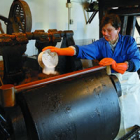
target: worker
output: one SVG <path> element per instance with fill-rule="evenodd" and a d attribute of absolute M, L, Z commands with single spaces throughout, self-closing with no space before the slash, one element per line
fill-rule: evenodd
<path fill-rule="evenodd" d="M 51 52 L 55 52 L 59 55 L 72 56 L 74 56 L 81 59 L 100 60 L 99 64 L 102 66 L 110 66 L 112 74 L 116 75 L 118 78 L 121 84 L 122 92 L 122 96 L 118 99 L 120 100 L 121 116 L 121 120 L 120 129 L 116 139 L 118 139 L 124 135 L 135 125 L 140 125 L 140 110 L 139 112 L 140 104 L 140 82 L 139 77 L 137 71 L 139 70 L 140 66 L 140 53 L 134 38 L 128 35 L 124 35 L 124 36 L 120 34 L 121 26 L 121 22 L 119 16 L 114 14 L 109 14 L 104 16 L 101 22 L 101 26 L 103 37 L 96 41 L 91 44 L 82 46 L 74 45 L 76 46 L 70 46 L 66 48 L 59 48 L 51 46 L 46 47 L 42 50 L 44 51 L 47 49 L 51 49 Z"/>

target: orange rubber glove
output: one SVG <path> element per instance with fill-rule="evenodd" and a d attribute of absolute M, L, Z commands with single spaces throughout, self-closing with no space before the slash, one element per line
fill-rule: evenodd
<path fill-rule="evenodd" d="M 125 63 L 117 63 L 114 65 L 112 65 L 112 69 L 113 69 L 119 73 L 124 74 L 125 72 L 128 68 L 128 64 L 124 62 Z"/>
<path fill-rule="evenodd" d="M 48 49 L 50 49 L 51 52 L 55 52 L 59 55 L 70 56 L 74 56 L 74 49 L 70 47 L 64 48 L 59 48 L 51 46 L 47 47 L 46 47 L 41 50 L 44 51 Z"/>
<path fill-rule="evenodd" d="M 116 63 L 116 61 L 114 59 L 110 58 L 103 58 L 99 63 L 99 65 L 104 66 L 115 65 Z"/>
<path fill-rule="evenodd" d="M 127 69 L 128 68 L 128 64 L 126 62 L 122 63 L 116 63 L 116 61 L 114 59 L 110 58 L 106 58 L 102 59 L 99 63 L 99 65 L 103 66 L 107 66 L 111 65 L 112 69 L 113 69 L 117 72 L 123 74 Z"/>

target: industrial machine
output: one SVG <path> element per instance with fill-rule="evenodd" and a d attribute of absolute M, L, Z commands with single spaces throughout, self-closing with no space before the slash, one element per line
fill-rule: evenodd
<path fill-rule="evenodd" d="M 38 50 L 38 54 L 46 46 L 52 45 L 55 46 L 58 42 L 62 41 L 62 47 L 70 46 L 75 44 L 73 37 L 73 31 L 69 30 L 63 31 L 58 31 L 55 29 L 44 32 L 44 30 L 37 30 L 31 33 L 31 13 L 28 4 L 22 0 L 14 0 L 10 10 L 9 18 L 6 18 L 0 15 L 0 19 L 7 23 L 7 34 L 0 34 L 0 52 L 3 57 L 3 65 L 4 69 L 1 75 L 0 98 L 0 139 L 3 140 L 88 140 L 112 140 L 117 136 L 120 125 L 120 115 L 119 98 L 121 95 L 121 87 L 117 78 L 112 75 L 108 76 L 105 67 L 96 66 L 91 68 L 82 69 L 82 61 L 73 57 L 59 56 L 59 62 L 56 68 L 58 75 L 51 75 L 47 76 L 42 74 L 40 66 L 38 64 L 37 59 L 30 58 L 24 54 L 28 40 L 35 40 L 35 46 Z"/>
<path fill-rule="evenodd" d="M 57 42 L 63 41 L 61 47 L 69 46 L 70 45 L 74 45 L 73 33 L 74 32 L 70 30 L 66 31 L 58 31 L 55 29 L 48 30 L 48 32 L 44 32 L 44 30 L 37 30 L 33 32 L 31 32 L 32 22 L 32 18 L 29 6 L 28 5 L 25 1 L 21 0 L 14 0 L 11 6 L 8 18 L 4 17 L 5 16 L 0 15 L 0 19 L 6 23 L 7 29 L 7 34 L 3 33 L 3 30 L 1 26 L 0 30 L 1 29 L 2 34 L 0 34 L 0 53 L 3 59 L 3 63 L 2 64 L 4 68 L 2 73 L 1 74 L 1 84 L 12 84 L 16 85 L 18 84 L 26 78 L 26 74 L 29 73 L 29 69 L 34 69 L 39 75 L 40 70 L 40 66 L 38 64 L 37 59 L 32 59 L 25 55 L 26 47 L 29 40 L 35 40 L 35 46 L 38 50 L 38 54 L 42 51 L 43 47 L 53 45 L 51 46 L 56 46 Z M 82 69 L 81 62 L 81 61 L 75 58 L 60 56 L 59 59 L 59 63 L 56 68 L 59 73 L 62 74 L 80 69 Z M 34 68 L 31 68 L 31 63 L 33 62 L 34 64 Z"/>
<path fill-rule="evenodd" d="M 4 139 L 9 138 L 15 140 L 24 140 L 28 139 L 43 140 L 59 140 L 63 139 L 66 140 L 84 140 L 88 138 L 90 140 L 102 140 L 106 139 L 111 140 L 115 138 L 118 132 L 120 124 L 120 111 L 118 97 L 120 96 L 121 90 L 120 85 L 116 77 L 110 77 L 107 75 L 104 67 L 100 67 L 96 67 L 60 75 L 28 83 L 15 86 L 9 84 L 1 86 L 1 106 L 0 127 L 1 137 Z"/>

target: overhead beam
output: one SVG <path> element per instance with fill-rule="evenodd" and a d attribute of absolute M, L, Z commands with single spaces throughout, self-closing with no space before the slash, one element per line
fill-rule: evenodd
<path fill-rule="evenodd" d="M 99 0 L 99 2 L 102 6 L 107 7 L 105 6 L 110 7 L 120 6 L 118 7 L 123 6 L 127 6 L 125 5 L 129 6 L 140 5 L 140 0 L 113 0 L 115 1 L 109 0 Z"/>

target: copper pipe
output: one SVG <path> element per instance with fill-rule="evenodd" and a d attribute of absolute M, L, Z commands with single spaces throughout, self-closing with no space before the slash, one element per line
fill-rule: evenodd
<path fill-rule="evenodd" d="M 2 85 L 0 89 L 0 91 L 1 101 L 0 101 L 4 107 L 13 107 L 15 104 L 15 94 L 14 85 L 10 84 L 6 84 L 8 85 Z"/>
<path fill-rule="evenodd" d="M 95 66 L 97 67 L 88 68 L 84 70 L 75 71 L 70 73 L 65 74 L 56 76 L 55 77 L 51 77 L 49 78 L 36 81 L 25 84 L 20 85 L 16 86 L 15 87 L 15 93 L 19 93 L 21 91 L 25 90 L 39 86 L 40 86 L 51 83 L 61 81 L 65 79 L 71 78 L 74 77 L 85 74 L 99 70 L 106 68 L 101 66 Z"/>

